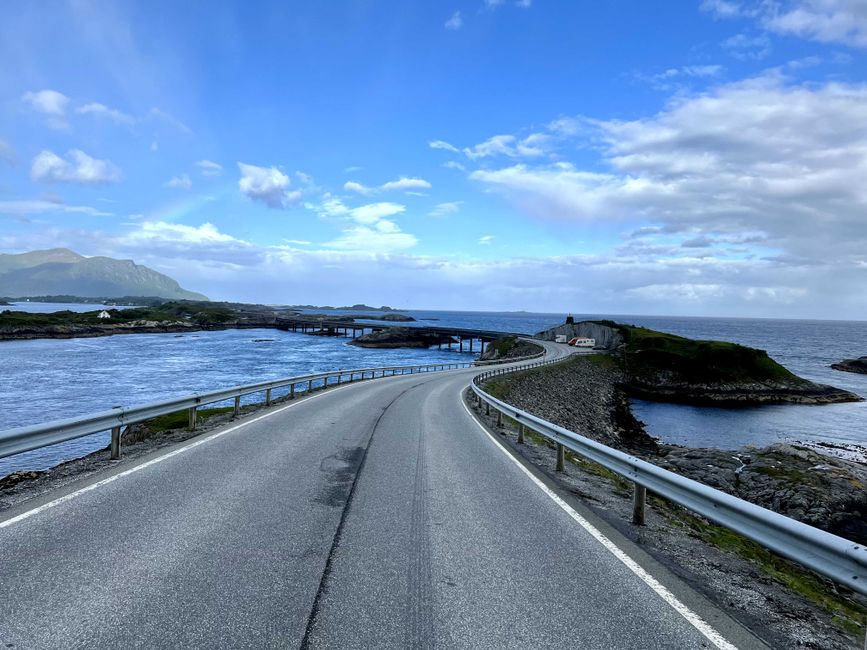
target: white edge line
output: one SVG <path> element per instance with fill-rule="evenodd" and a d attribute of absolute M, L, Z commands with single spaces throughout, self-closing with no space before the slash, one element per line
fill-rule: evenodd
<path fill-rule="evenodd" d="M 471 412 L 461 396 L 461 403 L 469 416 L 498 448 L 541 490 L 605 548 L 653 590 L 659 596 L 720 650 L 737 650 L 737 647 L 724 638 L 720 633 L 683 603 L 670 591 L 606 536 L 576 511 L 521 463 L 502 443 L 493 436 Z"/>
<path fill-rule="evenodd" d="M 6 520 L 0 522 L 0 529 L 2 529 L 74 499 L 86 493 L 113 482 L 121 478 L 135 473 L 237 430 L 317 398 L 332 394 L 339 390 L 350 387 L 354 384 L 347 384 L 316 395 L 308 396 L 288 405 L 275 409 L 226 429 L 215 433 L 126 470 L 113 475 L 51 501 Z"/>

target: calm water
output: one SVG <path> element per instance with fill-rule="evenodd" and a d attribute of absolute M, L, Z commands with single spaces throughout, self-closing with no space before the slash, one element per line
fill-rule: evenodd
<path fill-rule="evenodd" d="M 126 335 L 99 338 L 0 342 L 0 397 L 5 405 L 3 429 L 104 410 L 119 405 L 132 405 L 215 388 L 330 369 L 467 360 L 473 356 L 445 350 L 367 350 L 346 345 L 346 339 L 315 337 L 266 329 L 201 333 Z M 680 444 L 736 449 L 745 444 L 765 445 L 775 441 L 820 440 L 867 445 L 867 403 L 820 406 L 770 406 L 745 409 L 703 408 L 635 401 L 634 408 L 653 436 Z M 867 376 L 833 371 L 827 366 L 840 359 L 867 354 L 867 322 L 687 318 L 576 314 L 576 319 L 604 317 L 696 338 L 728 340 L 763 349 L 799 375 L 867 395 Z M 407 310 L 421 325 L 432 324 L 531 333 L 562 322 L 565 314 L 453 312 Z M 108 434 L 101 434 L 0 461 L 0 477 L 17 469 L 40 469 L 106 446 Z M 70 305 L 51 305 L 66 310 Z"/>

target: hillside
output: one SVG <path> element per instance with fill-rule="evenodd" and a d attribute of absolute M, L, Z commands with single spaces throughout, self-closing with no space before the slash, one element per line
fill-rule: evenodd
<path fill-rule="evenodd" d="M 48 295 L 72 295 L 84 297 L 148 296 L 173 299 L 208 300 L 203 295 L 183 289 L 174 279 L 130 260 L 118 260 L 106 257 L 85 257 L 67 249 L 60 248 L 19 254 L 0 254 L 0 296 L 13 297 Z"/>

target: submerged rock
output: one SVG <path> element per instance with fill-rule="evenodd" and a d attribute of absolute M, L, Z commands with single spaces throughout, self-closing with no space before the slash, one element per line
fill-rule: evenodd
<path fill-rule="evenodd" d="M 849 359 L 830 365 L 831 368 L 836 370 L 863 374 L 867 374 L 867 356 L 866 356 L 855 359 Z"/>

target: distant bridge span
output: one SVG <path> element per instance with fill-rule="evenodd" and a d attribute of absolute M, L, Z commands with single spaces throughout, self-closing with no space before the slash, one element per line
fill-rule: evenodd
<path fill-rule="evenodd" d="M 276 328 L 286 331 L 298 332 L 328 336 L 342 336 L 353 338 L 372 332 L 401 327 L 410 328 L 414 331 L 418 331 L 437 339 L 439 347 L 457 345 L 460 350 L 464 352 L 464 344 L 468 342 L 468 351 L 474 352 L 474 341 L 479 341 L 480 351 L 484 352 L 486 344 L 505 336 L 533 337 L 524 333 L 429 325 L 417 325 L 410 322 L 359 322 L 364 319 L 353 320 L 301 317 L 278 317 L 276 323 Z"/>

